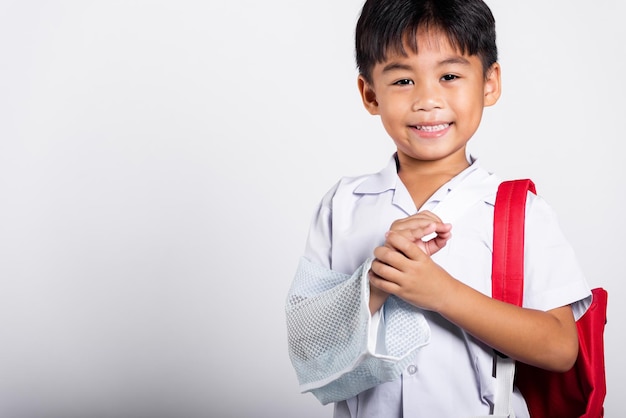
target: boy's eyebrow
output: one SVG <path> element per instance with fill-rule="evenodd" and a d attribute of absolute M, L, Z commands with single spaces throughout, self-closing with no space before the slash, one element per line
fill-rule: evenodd
<path fill-rule="evenodd" d="M 395 70 L 410 70 L 413 68 L 409 65 L 396 62 L 392 62 L 388 64 L 382 69 L 383 73 Z"/>
<path fill-rule="evenodd" d="M 454 64 L 469 65 L 470 61 L 469 60 L 462 56 L 455 56 L 446 59 L 438 63 L 440 64 L 437 65 L 441 66 L 445 65 Z"/>
<path fill-rule="evenodd" d="M 441 61 L 436 65 L 440 66 L 450 65 L 452 64 L 469 65 L 471 61 L 462 56 L 452 56 L 454 57 L 447 58 Z M 413 68 L 409 65 L 398 62 L 391 62 L 385 66 L 382 70 L 383 73 L 389 72 L 395 70 L 410 70 Z"/>

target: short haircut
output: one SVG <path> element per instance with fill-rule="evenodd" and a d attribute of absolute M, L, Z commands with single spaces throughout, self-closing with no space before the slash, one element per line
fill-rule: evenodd
<path fill-rule="evenodd" d="M 367 82 L 371 82 L 372 70 L 375 65 L 386 60 L 388 53 L 406 55 L 405 45 L 414 53 L 418 53 L 416 37 L 419 30 L 440 31 L 447 36 L 449 42 L 463 54 L 477 55 L 481 60 L 485 74 L 497 60 L 495 21 L 490 9 L 482 0 L 367 0 L 362 9 L 356 28 L 355 36 L 357 69 Z"/>

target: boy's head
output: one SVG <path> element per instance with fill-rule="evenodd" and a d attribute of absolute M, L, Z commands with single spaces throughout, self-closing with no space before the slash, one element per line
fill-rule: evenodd
<path fill-rule="evenodd" d="M 497 58 L 494 17 L 483 0 L 367 0 L 357 25 L 356 36 L 357 63 L 359 67 L 358 87 L 365 107 L 371 115 L 379 115 L 387 132 L 396 144 L 400 167 L 452 169 L 455 173 L 467 166 L 466 145 L 478 128 L 484 108 L 496 103 L 501 94 L 500 68 Z"/>
<path fill-rule="evenodd" d="M 405 55 L 408 47 L 412 53 L 418 53 L 416 37 L 419 31 L 437 31 L 446 35 L 449 42 L 463 54 L 476 55 L 480 58 L 485 74 L 497 60 L 497 52 L 495 26 L 495 20 L 488 6 L 481 0 L 366 0 L 356 27 L 356 60 L 360 75 L 367 81 L 371 83 L 372 69 L 376 64 L 385 61 L 389 54 Z"/>

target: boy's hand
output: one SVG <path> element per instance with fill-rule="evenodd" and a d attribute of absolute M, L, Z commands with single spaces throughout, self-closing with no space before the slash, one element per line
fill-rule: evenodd
<path fill-rule="evenodd" d="M 443 223 L 439 217 L 430 211 L 423 211 L 409 217 L 397 220 L 391 224 L 390 230 L 399 233 L 416 244 L 419 248 L 427 254 L 432 255 L 444 247 L 451 236 L 452 224 Z M 423 238 L 432 234 L 436 235 L 431 239 L 423 242 Z"/>
<path fill-rule="evenodd" d="M 411 301 L 409 295 L 399 291 L 391 276 L 382 276 L 381 270 L 383 264 L 387 264 L 387 268 L 394 267 L 398 259 L 392 256 L 393 260 L 386 260 L 390 253 L 397 253 L 405 259 L 410 258 L 407 254 L 416 251 L 424 258 L 430 260 L 430 256 L 444 247 L 451 236 L 451 224 L 444 224 L 433 212 L 423 211 L 415 215 L 395 221 L 386 235 L 385 245 L 374 250 L 374 254 L 376 258 L 372 264 L 372 268 L 369 273 L 370 281 L 370 311 L 374 312 L 380 308 L 391 292 L 413 304 L 420 305 L 418 300 Z M 435 234 L 434 238 L 425 241 L 421 239 L 431 234 Z M 398 248 L 398 242 L 403 243 L 405 249 Z M 385 261 L 381 261 L 379 254 L 383 257 Z M 404 288 L 409 292 L 411 290 Z M 434 262 L 430 262 L 436 266 Z"/>
<path fill-rule="evenodd" d="M 404 231 L 388 231 L 386 241 L 384 246 L 377 247 L 374 251 L 375 259 L 372 263 L 369 275 L 370 286 L 386 293 L 395 295 L 413 305 L 428 310 L 439 311 L 445 302 L 446 298 L 450 293 L 454 280 L 446 271 L 433 261 L 431 257 L 420 247 L 424 244 L 420 244 L 407 237 Z"/>

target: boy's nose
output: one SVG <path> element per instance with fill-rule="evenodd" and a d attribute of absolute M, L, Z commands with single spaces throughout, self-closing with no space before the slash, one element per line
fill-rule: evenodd
<path fill-rule="evenodd" d="M 413 111 L 428 111 L 439 108 L 442 108 L 443 104 L 443 99 L 437 86 L 422 86 L 421 88 L 417 89 L 412 108 Z"/>

